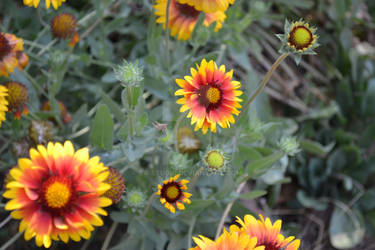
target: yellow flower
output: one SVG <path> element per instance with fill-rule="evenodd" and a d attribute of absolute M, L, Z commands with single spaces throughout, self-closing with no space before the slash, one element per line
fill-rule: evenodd
<path fill-rule="evenodd" d="M 64 2 L 67 0 L 45 0 L 45 5 L 48 10 L 52 2 L 52 4 L 53 8 L 56 9 L 61 6 L 62 2 Z M 39 4 L 40 0 L 23 0 L 24 4 L 31 7 L 37 8 Z"/>
<path fill-rule="evenodd" d="M 184 179 L 177 181 L 180 175 L 179 174 L 173 177 L 172 177 L 168 180 L 164 180 L 162 185 L 158 185 L 158 190 L 156 194 L 161 196 L 160 197 L 160 202 L 168 209 L 174 214 L 176 210 L 175 206 L 177 206 L 177 208 L 181 210 L 185 209 L 184 203 L 190 204 L 191 202 L 189 198 L 192 194 L 182 191 L 187 189 L 187 188 L 186 184 L 190 182 L 189 181 Z"/>
<path fill-rule="evenodd" d="M 255 237 L 250 238 L 250 236 L 236 232 L 228 232 L 224 229 L 223 234 L 218 238 L 216 242 L 213 241 L 203 236 L 199 235 L 200 238 L 194 237 L 192 238 L 197 245 L 198 246 L 194 248 L 190 248 L 190 250 L 265 250 L 263 246 L 256 247 L 257 243 L 257 238 Z"/>
<path fill-rule="evenodd" d="M 0 85 L 0 126 L 1 128 L 1 123 L 6 120 L 6 113 L 8 110 L 8 103 L 7 99 L 8 93 L 8 89 L 4 86 Z"/>
<path fill-rule="evenodd" d="M 169 22 L 168 26 L 171 31 L 171 36 L 177 36 L 177 40 L 186 40 L 190 39 L 191 35 L 198 20 L 198 18 L 201 12 L 197 10 L 193 7 L 187 4 L 183 4 L 176 1 L 178 0 L 171 0 L 169 11 Z M 216 22 L 215 31 L 217 31 L 221 28 L 226 16 L 223 11 L 218 11 L 213 13 L 205 14 L 205 18 L 202 24 L 207 27 L 211 25 L 214 22 Z M 156 10 L 155 15 L 159 17 L 156 21 L 158 23 L 162 23 L 165 30 L 166 24 L 166 16 L 167 0 L 156 0 L 156 4 L 154 7 Z"/>
<path fill-rule="evenodd" d="M 309 24 L 302 21 L 298 21 L 291 24 L 290 30 L 288 34 L 288 46 L 293 49 L 294 49 L 299 52 L 303 52 L 310 48 L 316 43 L 317 39 L 317 35 L 315 35 L 315 29 L 309 27 Z"/>
<path fill-rule="evenodd" d="M 180 113 L 189 110 L 187 117 L 191 119 L 191 124 L 196 124 L 195 131 L 201 129 L 204 135 L 209 129 L 213 132 L 216 132 L 216 124 L 218 124 L 224 128 L 230 127 L 230 123 L 236 122 L 232 114 L 237 115 L 241 112 L 237 109 L 242 107 L 239 102 L 243 101 L 238 96 L 242 95 L 242 91 L 238 90 L 241 86 L 240 82 L 232 80 L 233 70 L 226 72 L 225 66 L 223 65 L 218 68 L 217 64 L 213 61 L 208 62 L 204 59 L 203 59 L 200 66 L 197 64 L 197 70 L 191 67 L 191 76 L 185 76 L 184 79 L 176 79 L 176 83 L 182 88 L 175 92 L 176 96 L 183 96 L 183 98 L 178 99 L 176 103 L 184 105 L 180 109 Z"/>
<path fill-rule="evenodd" d="M 22 158 L 18 160 L 18 165 L 10 170 L 10 174 L 13 179 L 7 183 L 3 197 L 10 199 L 5 206 L 5 210 L 13 210 L 10 215 L 15 219 L 21 219 L 19 231 L 24 233 L 25 240 L 30 240 L 35 236 L 36 246 L 49 248 L 53 240 L 67 243 L 70 238 L 74 241 L 79 241 L 83 238 L 88 240 L 95 226 L 102 226 L 103 222 L 99 215 L 107 215 L 106 211 L 102 208 L 111 205 L 112 201 L 102 195 L 112 187 L 105 181 L 109 175 L 108 168 L 102 164 L 98 155 L 89 159 L 89 152 L 86 147 L 75 152 L 71 142 L 67 141 L 63 144 L 49 142 L 47 148 L 41 145 L 30 150 L 30 158 Z"/>
<path fill-rule="evenodd" d="M 8 77 L 9 73 L 13 73 L 15 68 L 19 67 L 18 68 L 22 69 L 27 63 L 27 56 L 23 54 L 23 41 L 12 34 L 4 33 L 0 33 L 0 76 L 4 76 Z"/>
<path fill-rule="evenodd" d="M 75 17 L 72 14 L 68 13 L 61 13 L 53 18 L 51 22 L 51 29 L 54 36 L 58 38 L 65 39 L 71 39 L 71 40 L 69 44 L 72 48 L 79 40 L 79 36 L 77 32 L 76 33 L 77 25 L 77 21 Z"/>
<path fill-rule="evenodd" d="M 187 4 L 192 6 L 196 9 L 200 11 L 202 11 L 206 13 L 212 13 L 218 11 L 226 11 L 229 5 L 229 4 L 233 4 L 235 0 L 178 0 L 179 3 L 183 4 Z"/>
<path fill-rule="evenodd" d="M 300 239 L 294 240 L 295 237 L 293 236 L 286 238 L 280 233 L 282 221 L 278 219 L 273 225 L 269 218 L 267 218 L 264 220 L 262 215 L 260 215 L 260 220 L 255 219 L 252 215 L 245 215 L 244 220 L 242 220 L 237 216 L 237 221 L 242 227 L 240 228 L 234 225 L 230 227 L 230 232 L 236 232 L 247 235 L 251 237 L 256 237 L 258 240 L 256 246 L 264 246 L 266 250 L 298 250 L 300 243 Z"/>

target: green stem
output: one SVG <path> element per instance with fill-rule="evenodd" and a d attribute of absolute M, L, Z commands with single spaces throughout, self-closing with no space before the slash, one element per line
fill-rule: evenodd
<path fill-rule="evenodd" d="M 252 95 L 244 106 L 244 107 L 239 117 L 245 112 L 251 103 L 260 93 L 264 88 L 270 79 L 273 73 L 281 63 L 289 54 L 290 53 L 284 53 L 278 58 L 267 73 L 265 77 L 258 88 L 253 95 Z"/>
<path fill-rule="evenodd" d="M 193 178 L 190 184 L 190 185 L 189 189 L 191 190 L 191 193 L 193 189 L 197 180 L 201 173 L 204 169 L 204 167 L 200 167 L 202 168 L 198 169 Z"/>
<path fill-rule="evenodd" d="M 166 42 L 166 60 L 168 72 L 169 70 L 169 12 L 171 1 L 172 0 L 168 0 L 166 8 L 166 29 L 166 38 L 165 36 Z"/>
<path fill-rule="evenodd" d="M 191 221 L 188 232 L 188 248 L 189 250 L 192 246 L 192 233 L 196 222 L 197 216 L 194 216 Z"/>
<path fill-rule="evenodd" d="M 105 250 L 109 248 L 108 247 L 113 236 L 117 228 L 118 224 L 118 222 L 114 222 L 111 226 L 103 244 L 101 250 Z"/>
<path fill-rule="evenodd" d="M 175 148 L 174 146 L 176 152 L 178 152 L 178 143 L 177 139 L 178 129 L 180 124 L 182 120 L 185 116 L 184 114 L 185 113 L 181 114 L 179 118 L 177 119 L 174 130 L 174 135 L 175 145 L 174 144 Z"/>
<path fill-rule="evenodd" d="M 134 133 L 133 115 L 132 105 L 133 101 L 133 90 L 131 86 L 130 85 L 127 89 L 128 93 L 128 99 L 129 105 L 128 116 L 129 128 L 129 132 L 130 136 L 133 136 Z"/>
<path fill-rule="evenodd" d="M 140 216 L 140 218 L 144 218 L 146 216 L 149 209 L 150 208 L 153 201 L 156 196 L 156 193 L 153 193 L 150 197 L 145 208 Z"/>

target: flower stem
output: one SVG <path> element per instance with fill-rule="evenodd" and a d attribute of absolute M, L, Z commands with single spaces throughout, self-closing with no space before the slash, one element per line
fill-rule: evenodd
<path fill-rule="evenodd" d="M 114 234 L 117 228 L 118 224 L 118 222 L 114 222 L 111 226 L 107 235 L 102 246 L 101 250 L 105 250 L 107 249 Z"/>
<path fill-rule="evenodd" d="M 167 68 L 169 72 L 169 12 L 171 1 L 172 0 L 168 0 L 166 8 L 166 22 L 165 26 L 166 32 L 166 38 L 165 36 L 166 42 L 166 58 Z"/>
<path fill-rule="evenodd" d="M 189 190 L 190 189 L 191 191 L 194 187 L 197 180 L 201 173 L 204 169 L 202 166 L 201 168 L 197 170 L 190 184 Z"/>
<path fill-rule="evenodd" d="M 129 109 L 128 116 L 129 128 L 129 132 L 130 136 L 133 136 L 133 118 L 132 104 L 133 102 L 133 90 L 131 86 L 130 85 L 127 89 L 128 91 L 128 95 Z"/>
<path fill-rule="evenodd" d="M 140 216 L 142 218 L 144 218 L 146 215 L 153 201 L 156 196 L 156 193 L 153 193 L 150 197 L 145 208 Z"/>
<path fill-rule="evenodd" d="M 227 204 L 227 205 L 223 213 L 218 226 L 216 233 L 215 240 L 217 240 L 220 235 L 220 234 L 223 229 L 224 224 L 225 220 L 229 213 L 235 201 L 236 200 L 234 200 Z M 246 182 L 247 181 L 243 181 L 238 187 L 236 191 L 236 193 L 238 193 L 239 194 L 245 186 Z"/>
<path fill-rule="evenodd" d="M 289 54 L 290 53 L 284 53 L 275 61 L 271 68 L 267 73 L 265 77 L 258 88 L 249 99 L 245 105 L 239 117 L 245 112 L 251 103 L 260 93 L 264 88 L 270 79 L 273 73 L 281 63 Z"/>
<path fill-rule="evenodd" d="M 178 152 L 178 142 L 177 138 L 178 130 L 180 124 L 182 120 L 185 117 L 184 114 L 185 113 L 181 114 L 179 118 L 177 119 L 174 130 L 174 138 L 175 142 L 174 149 L 175 147 L 175 152 Z"/>
<path fill-rule="evenodd" d="M 9 240 L 3 245 L 1 246 L 0 250 L 4 250 L 6 249 L 14 243 L 23 233 L 24 232 L 19 232 L 16 234 Z"/>

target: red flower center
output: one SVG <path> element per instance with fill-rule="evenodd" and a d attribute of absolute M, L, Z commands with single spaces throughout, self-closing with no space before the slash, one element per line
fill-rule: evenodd
<path fill-rule="evenodd" d="M 176 182 L 172 182 L 170 183 L 164 184 L 161 190 L 161 197 L 165 198 L 168 203 L 173 203 L 180 199 L 182 193 L 180 185 Z"/>
<path fill-rule="evenodd" d="M 177 2 L 176 1 L 176 6 L 179 12 L 179 14 L 187 18 L 191 18 L 194 19 L 198 17 L 200 13 L 201 12 L 197 10 L 193 7 L 189 5 L 185 4 L 181 4 Z"/>
<path fill-rule="evenodd" d="M 42 183 L 42 190 L 41 201 L 45 209 L 49 210 L 50 212 L 58 214 L 62 214 L 65 210 L 69 209 L 72 201 L 76 198 L 76 193 L 73 187 L 71 178 L 63 176 L 52 176 Z"/>
<path fill-rule="evenodd" d="M 216 86 L 218 85 L 214 83 L 215 84 L 201 86 L 201 88 L 197 91 L 198 97 L 199 95 L 198 100 L 200 104 L 206 107 L 207 111 L 215 109 L 220 106 L 222 93 L 220 89 Z"/>
<path fill-rule="evenodd" d="M 277 241 L 276 240 L 271 242 L 266 239 L 260 239 L 258 238 L 257 246 L 265 246 L 265 250 L 281 250 L 281 249 Z"/>
<path fill-rule="evenodd" d="M 12 47 L 8 40 L 3 33 L 0 33 L 0 60 L 1 60 L 11 52 Z"/>

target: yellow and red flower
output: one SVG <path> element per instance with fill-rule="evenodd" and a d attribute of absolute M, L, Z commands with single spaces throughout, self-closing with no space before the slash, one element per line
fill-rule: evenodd
<path fill-rule="evenodd" d="M 62 2 L 64 2 L 67 0 L 45 0 L 45 4 L 47 9 L 49 9 L 49 8 L 52 3 L 53 8 L 56 9 L 61 6 Z M 37 8 L 40 2 L 40 0 L 23 0 L 24 4 L 31 7 Z"/>
<path fill-rule="evenodd" d="M 196 24 L 201 11 L 200 11 L 189 5 L 180 3 L 176 0 L 171 0 L 169 11 L 169 22 L 168 26 L 171 31 L 171 36 L 177 36 L 177 40 L 187 40 L 190 38 Z M 223 11 L 218 11 L 211 13 L 206 13 L 203 23 L 204 26 L 208 27 L 214 22 L 216 22 L 215 31 L 217 31 L 221 28 L 226 16 Z M 160 17 L 155 21 L 158 23 L 162 23 L 165 30 L 166 24 L 166 16 L 167 0 L 157 0 L 154 7 L 156 10 L 155 15 Z"/>
<path fill-rule="evenodd" d="M 4 86 L 0 85 L 0 126 L 1 128 L 1 123 L 6 120 L 6 113 L 8 110 L 8 103 L 7 99 L 8 93 L 8 89 Z"/>
<path fill-rule="evenodd" d="M 237 216 L 237 221 L 242 227 L 240 228 L 233 224 L 230 228 L 230 232 L 236 232 L 243 233 L 251 237 L 256 237 L 258 240 L 256 246 L 264 246 L 266 250 L 297 250 L 300 245 L 300 239 L 294 240 L 296 238 L 293 236 L 286 238 L 280 233 L 282 221 L 278 219 L 273 225 L 269 218 L 264 219 L 262 215 L 260 215 L 260 221 L 250 215 L 245 215 L 244 220 L 242 220 Z"/>
<path fill-rule="evenodd" d="M 79 36 L 76 30 L 77 30 L 77 21 L 75 17 L 72 14 L 68 13 L 61 13 L 53 18 L 51 22 L 51 29 L 53 34 L 56 38 L 65 39 L 71 39 L 70 43 L 69 41 L 69 46 L 74 47 L 74 46 L 79 40 Z"/>
<path fill-rule="evenodd" d="M 8 77 L 9 73 L 13 73 L 15 68 L 19 67 L 21 70 L 27 63 L 26 58 L 22 56 L 23 50 L 23 41 L 12 34 L 4 33 L 0 33 L 0 76 L 4 76 Z"/>
<path fill-rule="evenodd" d="M 229 4 L 233 4 L 235 0 L 178 0 L 179 3 L 183 4 L 187 4 L 191 6 L 194 6 L 194 8 L 200 11 L 202 11 L 206 13 L 212 13 L 218 11 L 222 11 L 222 12 L 226 11 L 229 6 Z"/>
<path fill-rule="evenodd" d="M 8 106 L 9 110 L 13 112 L 15 120 L 16 119 L 20 119 L 21 115 L 24 114 L 24 115 L 28 114 L 28 109 L 26 105 L 26 103 L 28 100 L 28 91 L 26 87 L 22 84 L 17 82 L 9 82 L 4 85 L 7 87 L 8 91 L 8 95 L 7 99 L 9 104 Z"/>
<path fill-rule="evenodd" d="M 10 175 L 14 179 L 7 184 L 3 197 L 10 199 L 5 206 L 5 210 L 13 210 L 10 215 L 15 219 L 21 219 L 19 231 L 24 233 L 25 240 L 29 240 L 35 236 L 37 246 L 51 247 L 52 240 L 68 243 L 70 237 L 74 241 L 79 241 L 83 238 L 88 239 L 95 226 L 102 226 L 103 222 L 99 215 L 107 215 L 106 211 L 102 208 L 111 205 L 112 201 L 102 195 L 112 187 L 106 181 L 109 173 L 108 168 L 103 165 L 98 156 L 90 158 L 88 148 L 83 148 L 75 152 L 73 145 L 69 140 L 63 144 L 50 142 L 47 147 L 40 145 L 30 150 L 30 158 L 22 158 L 18 160 L 18 165 L 10 170 Z"/>
<path fill-rule="evenodd" d="M 224 128 L 230 127 L 230 123 L 234 123 L 235 121 L 233 114 L 237 115 L 241 112 L 237 109 L 242 106 L 238 103 L 242 101 L 239 97 L 242 93 L 242 91 L 238 90 L 241 86 L 240 82 L 232 80 L 233 70 L 226 72 L 225 66 L 223 65 L 218 68 L 217 64 L 213 61 L 208 62 L 204 59 L 203 59 L 200 66 L 197 64 L 197 70 L 191 67 L 191 76 L 185 76 L 184 79 L 176 79 L 176 83 L 182 88 L 175 92 L 175 96 L 185 96 L 177 100 L 177 103 L 183 105 L 180 109 L 180 113 L 189 110 L 187 117 L 191 119 L 191 124 L 196 124 L 195 131 L 201 129 L 204 135 L 209 129 L 213 132 L 216 132 L 216 124 L 218 124 Z"/>
<path fill-rule="evenodd" d="M 194 248 L 190 248 L 190 250 L 265 250 L 264 246 L 260 246 L 256 247 L 257 243 L 257 237 L 251 237 L 245 234 L 242 234 L 238 232 L 228 232 L 224 229 L 223 233 L 215 242 L 210 239 L 200 235 L 198 236 L 201 238 L 193 237 L 194 242 L 198 245 Z"/>
<path fill-rule="evenodd" d="M 181 210 L 185 209 L 184 203 L 190 204 L 191 202 L 189 198 L 192 194 L 182 191 L 187 189 L 187 188 L 186 184 L 190 182 L 189 181 L 185 179 L 183 179 L 179 181 L 177 181 L 180 175 L 179 174 L 173 177 L 172 177 L 168 180 L 164 180 L 162 185 L 158 185 L 158 190 L 156 194 L 161 196 L 160 197 L 160 202 L 168 209 L 174 214 L 176 210 L 175 206 L 177 206 L 177 208 Z"/>

